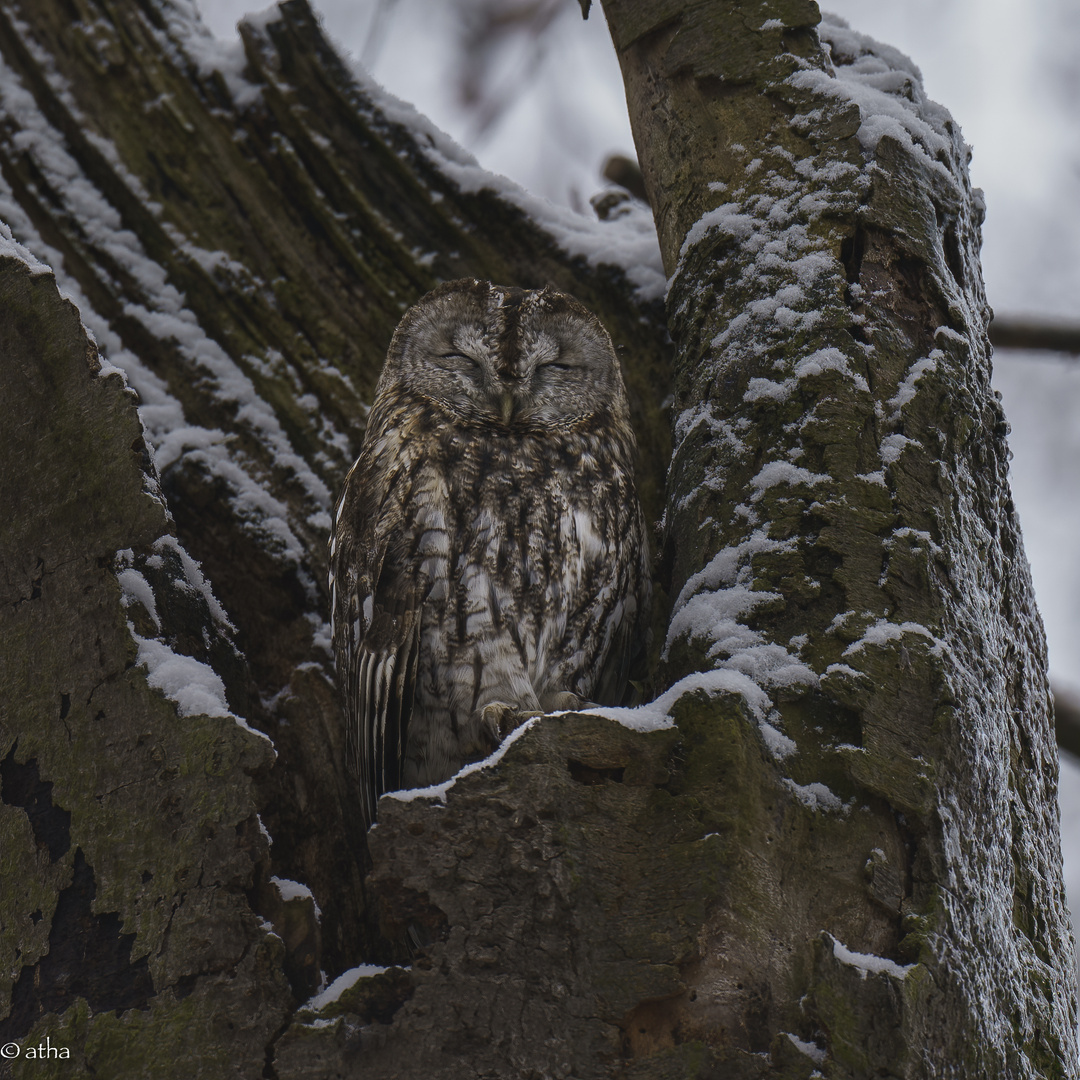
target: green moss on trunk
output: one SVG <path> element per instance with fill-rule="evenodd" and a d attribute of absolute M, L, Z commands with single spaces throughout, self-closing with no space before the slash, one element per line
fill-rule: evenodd
<path fill-rule="evenodd" d="M 152 476 L 144 471 L 145 451 L 134 399 L 118 374 L 105 374 L 73 305 L 60 297 L 52 274 L 35 270 L 13 252 L 0 257 L 0 353 L 7 411 L 0 481 L 10 513 L 0 534 L 0 635 L 6 644 L 0 674 L 0 815 L 7 886 L 0 897 L 0 1042 L 17 1042 L 23 1053 L 5 1065 L 12 1075 L 219 1076 L 225 1063 L 240 1076 L 260 1077 L 265 1049 L 288 1010 L 290 997 L 281 969 L 281 945 L 252 912 L 244 895 L 267 845 L 259 830 L 251 775 L 270 768 L 270 743 L 225 716 L 180 716 L 175 704 L 150 687 L 137 653 L 117 573 L 121 548 L 146 554 L 172 527 Z M 179 639 L 162 588 L 154 637 L 163 648 Z M 46 1039 L 71 1057 L 30 1057 Z M 204 609 L 201 626 L 214 627 Z"/>
<path fill-rule="evenodd" d="M 623 67 L 635 136 L 669 274 L 669 327 L 676 345 L 675 446 L 666 522 L 676 604 L 666 652 L 665 682 L 719 665 L 750 674 L 769 695 L 768 725 L 790 741 L 747 727 L 737 737 L 777 748 L 776 768 L 761 775 L 759 801 L 790 791 L 817 808 L 812 832 L 780 832 L 762 853 L 761 886 L 729 901 L 721 930 L 705 931 L 700 989 L 707 993 L 739 966 L 745 941 L 754 941 L 770 1033 L 812 1031 L 827 1076 L 923 1076 L 964 1065 L 964 1075 L 1066 1076 L 1073 1057 L 1075 1002 L 1052 795 L 1056 775 L 1041 630 L 1008 490 L 1003 416 L 990 386 L 987 308 L 978 263 L 980 200 L 967 181 L 967 150 L 952 119 L 924 99 L 917 73 L 841 26 L 820 29 L 813 3 L 662 5 L 610 0 L 604 5 Z M 700 1037 L 756 1049 L 746 1028 L 722 1019 Z M 893 66 L 891 100 L 859 72 Z M 890 960 L 878 974 L 836 958 L 853 954 Z"/>

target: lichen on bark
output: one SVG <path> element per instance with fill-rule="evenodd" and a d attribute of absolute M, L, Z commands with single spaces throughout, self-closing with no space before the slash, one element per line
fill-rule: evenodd
<path fill-rule="evenodd" d="M 148 463 L 135 401 L 119 372 L 104 370 L 74 306 L 59 295 L 53 275 L 7 242 L 0 260 L 0 350 L 7 415 L 1 482 L 8 511 L 0 537 L 3 601 L 0 605 L 0 635 L 5 643 L 0 702 L 0 812 L 6 883 L 1 906 L 0 1039 L 30 1046 L 47 1037 L 72 1053 L 64 1062 L 17 1059 L 3 1065 L 14 1075 L 69 1075 L 80 1070 L 117 1075 L 193 1076 L 236 1055 L 257 1063 L 290 1005 L 279 943 L 252 912 L 245 894 L 267 846 L 258 826 L 252 776 L 271 767 L 270 743 L 227 716 L 179 715 L 177 706 L 150 685 L 139 659 L 118 571 L 123 552 L 147 558 L 172 526 Z M 173 624 L 165 590 L 158 590 L 156 641 L 163 649 L 179 645 L 183 627 Z"/>
<path fill-rule="evenodd" d="M 757 880 L 782 865 L 797 879 L 766 919 L 783 946 L 762 963 L 770 1026 L 819 1046 L 836 1075 L 924 1076 L 932 1069 L 1014 1076 L 1067 1075 L 1074 1057 L 1075 1003 L 1052 795 L 1057 773 L 1045 675 L 1045 647 L 1007 483 L 1006 423 L 990 384 L 989 318 L 978 263 L 981 198 L 967 180 L 967 148 L 947 112 L 925 99 L 917 71 L 899 54 L 819 17 L 812 2 L 658 7 L 610 0 L 605 7 L 623 67 L 636 137 L 669 271 L 669 327 L 676 344 L 675 446 L 666 521 L 675 601 L 666 654 L 666 682 L 709 666 L 743 672 L 770 695 L 770 711 L 741 737 L 766 740 L 777 759 L 770 785 L 836 829 L 835 850 L 863 855 L 822 878 L 822 863 L 797 841 L 772 845 Z M 710 934 L 699 989 L 729 994 L 734 973 L 728 936 Z M 887 958 L 893 965 L 851 981 L 849 953 Z M 746 1025 L 722 1024 L 732 1042 L 757 1049 Z M 748 923 L 736 918 L 727 933 L 742 939 Z M 684 142 L 671 153 L 672 129 Z"/>

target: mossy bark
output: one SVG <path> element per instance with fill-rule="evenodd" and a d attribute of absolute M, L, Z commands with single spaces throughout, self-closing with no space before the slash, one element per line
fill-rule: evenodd
<path fill-rule="evenodd" d="M 789 77 L 825 68 L 812 4 L 653 3 L 607 5 L 672 288 L 667 321 L 676 345 L 674 459 L 665 405 L 673 379 L 663 310 L 638 301 L 620 271 L 571 257 L 511 200 L 440 165 L 414 129 L 389 118 L 326 44 L 304 0 L 244 24 L 241 62 L 200 63 L 185 0 L 0 0 L 0 217 L 55 270 L 105 351 L 139 388 L 150 462 L 129 392 L 96 367 L 95 351 L 52 279 L 12 254 L 0 264 L 4 490 L 0 805 L 5 871 L 20 887 L 0 893 L 0 1034 L 24 1046 L 47 1035 L 78 1061 L 0 1063 L 29 1075 L 353 1077 L 726 1077 L 1062 1075 L 1075 1056 L 1041 637 L 1005 484 L 1001 415 L 990 393 L 976 215 L 956 134 L 934 168 L 897 139 L 859 143 L 860 109 Z M 701 671 L 758 693 L 689 691 L 671 705 L 676 727 L 642 734 L 595 716 L 550 717 L 525 730 L 497 765 L 460 779 L 441 801 L 384 799 L 366 855 L 346 774 L 324 622 L 326 509 L 354 455 L 389 335 L 404 308 L 437 281 L 469 274 L 528 287 L 554 281 L 598 312 L 621 348 L 642 452 L 643 502 L 669 538 L 657 581 L 678 603 L 656 689 Z M 148 684 L 139 641 L 158 643 L 220 675 L 232 710 L 271 737 L 277 750 L 227 716 L 186 715 Z M 738 660 L 685 620 L 688 607 L 737 584 L 749 598 L 739 623 L 761 649 Z M 323 972 L 404 959 L 404 940 L 426 942 L 410 967 L 362 979 L 322 1011 L 299 1007 Z M 802 266 L 817 268 L 785 327 L 761 315 Z M 790 241 L 768 273 L 750 272 L 759 239 Z M 774 208 L 777 177 L 798 206 L 791 234 Z M 228 618 L 200 588 L 186 553 L 196 556 Z M 679 256 L 694 223 L 729 202 L 726 210 Z M 281 891 L 273 876 L 309 885 L 315 900 Z"/>
<path fill-rule="evenodd" d="M 742 814 L 743 842 L 727 870 L 738 905 L 718 904 L 700 937 L 701 966 L 686 986 L 698 999 L 684 1011 L 681 1030 L 716 1046 L 775 1053 L 779 1032 L 815 1045 L 825 1076 L 1070 1076 L 1075 1059 L 1075 998 L 1054 805 L 1056 766 L 1043 637 L 1007 483 L 1006 425 L 990 383 L 989 315 L 979 269 L 980 196 L 968 182 L 966 145 L 943 109 L 925 101 L 914 69 L 839 25 L 822 27 L 810 0 L 701 4 L 606 0 L 604 5 L 623 69 L 637 145 L 669 275 L 668 322 L 676 346 L 675 447 L 666 520 L 674 606 L 663 681 L 717 667 L 745 673 L 770 694 L 768 717 L 736 735 L 753 744 L 778 729 L 787 739 L 762 777 L 763 793 Z M 850 952 L 885 958 L 888 964 L 851 965 Z M 777 829 L 777 807 L 805 824 Z"/>
<path fill-rule="evenodd" d="M 258 826 L 254 777 L 271 769 L 270 742 L 227 717 L 185 716 L 146 682 L 116 573 L 119 550 L 144 558 L 173 528 L 147 463 L 134 397 L 118 373 L 105 374 L 73 304 L 60 297 L 53 276 L 9 253 L 0 258 L 0 347 L 6 416 L 0 481 L 6 516 L 0 533 L 2 676 L 0 691 L 0 828 L 3 868 L 0 1042 L 29 1048 L 48 1040 L 71 1057 L 3 1061 L 0 1070 L 15 1075 L 182 1076 L 224 1074 L 236 1059 L 246 1063 L 235 1075 L 259 1077 L 268 1037 L 287 1017 L 292 999 L 282 969 L 282 945 L 252 912 L 246 894 L 268 845 Z M 180 608 L 163 588 L 155 591 L 161 612 Z M 214 623 L 204 609 L 201 624 L 213 633 Z"/>

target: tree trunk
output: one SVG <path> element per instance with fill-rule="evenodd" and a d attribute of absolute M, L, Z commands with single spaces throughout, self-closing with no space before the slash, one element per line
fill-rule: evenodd
<path fill-rule="evenodd" d="M 1007 482 L 1006 424 L 990 382 L 988 318 L 978 259 L 981 197 L 967 181 L 967 148 L 945 110 L 926 100 L 911 62 L 835 23 L 816 31 L 818 8 L 807 0 L 778 0 L 755 7 L 604 1 L 626 82 L 632 123 L 669 276 L 669 328 L 676 345 L 673 461 L 667 511 L 675 602 L 665 651 L 665 682 L 717 667 L 753 680 L 735 752 L 760 757 L 761 778 L 738 820 L 722 900 L 705 927 L 682 1029 L 775 1055 L 779 1032 L 816 1044 L 835 1075 L 1066 1076 L 1075 1061 L 1075 1009 L 1054 800 L 1056 768 L 1043 639 Z"/>
<path fill-rule="evenodd" d="M 12 1075 L 331 1077 L 590 1076 L 1065 1076 L 1075 1058 L 1075 1022 L 1053 800 L 1055 773 L 1041 635 L 1004 479 L 1003 420 L 991 393 L 974 201 L 957 132 L 888 49 L 875 61 L 852 34 L 830 28 L 837 79 L 819 45 L 813 4 L 775 3 L 745 24 L 734 4 L 607 4 L 668 274 L 674 377 L 655 272 L 641 266 L 636 215 L 588 225 L 489 178 L 419 117 L 356 79 L 327 46 L 304 0 L 244 23 L 242 52 L 212 43 L 184 0 L 0 0 L 0 217 L 54 271 L 103 351 L 139 392 L 141 417 L 45 271 L 13 245 L 0 252 L 4 491 L 0 809 L 8 887 L 0 896 L 0 1042 L 19 1044 Z M 354 456 L 389 335 L 403 310 L 437 281 L 463 276 L 567 289 L 600 314 L 621 351 L 641 446 L 643 503 L 667 535 L 658 626 L 658 705 L 642 714 L 552 717 L 524 728 L 496 765 L 459 778 L 440 799 L 384 800 L 366 853 L 347 776 L 325 624 L 328 506 Z M 402 960 L 409 931 L 430 940 L 408 970 L 358 971 L 336 1001 L 298 1010 L 324 972 Z M 28 1053 L 46 1038 L 72 1056 L 49 1067 Z M 674 459 L 666 402 L 675 390 Z"/>

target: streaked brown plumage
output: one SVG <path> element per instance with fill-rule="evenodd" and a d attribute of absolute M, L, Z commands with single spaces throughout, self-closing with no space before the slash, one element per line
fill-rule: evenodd
<path fill-rule="evenodd" d="M 621 704 L 631 660 L 643 645 L 650 588 L 645 527 L 634 484 L 635 447 L 622 377 L 608 336 L 597 319 L 572 297 L 550 289 L 525 291 L 468 279 L 442 285 L 409 309 L 395 333 L 376 393 L 361 452 L 336 507 L 330 557 L 335 650 L 345 709 L 350 762 L 358 777 L 364 814 L 370 824 L 381 792 L 439 782 L 497 745 L 499 719 L 509 711 L 549 711 L 580 701 Z"/>

